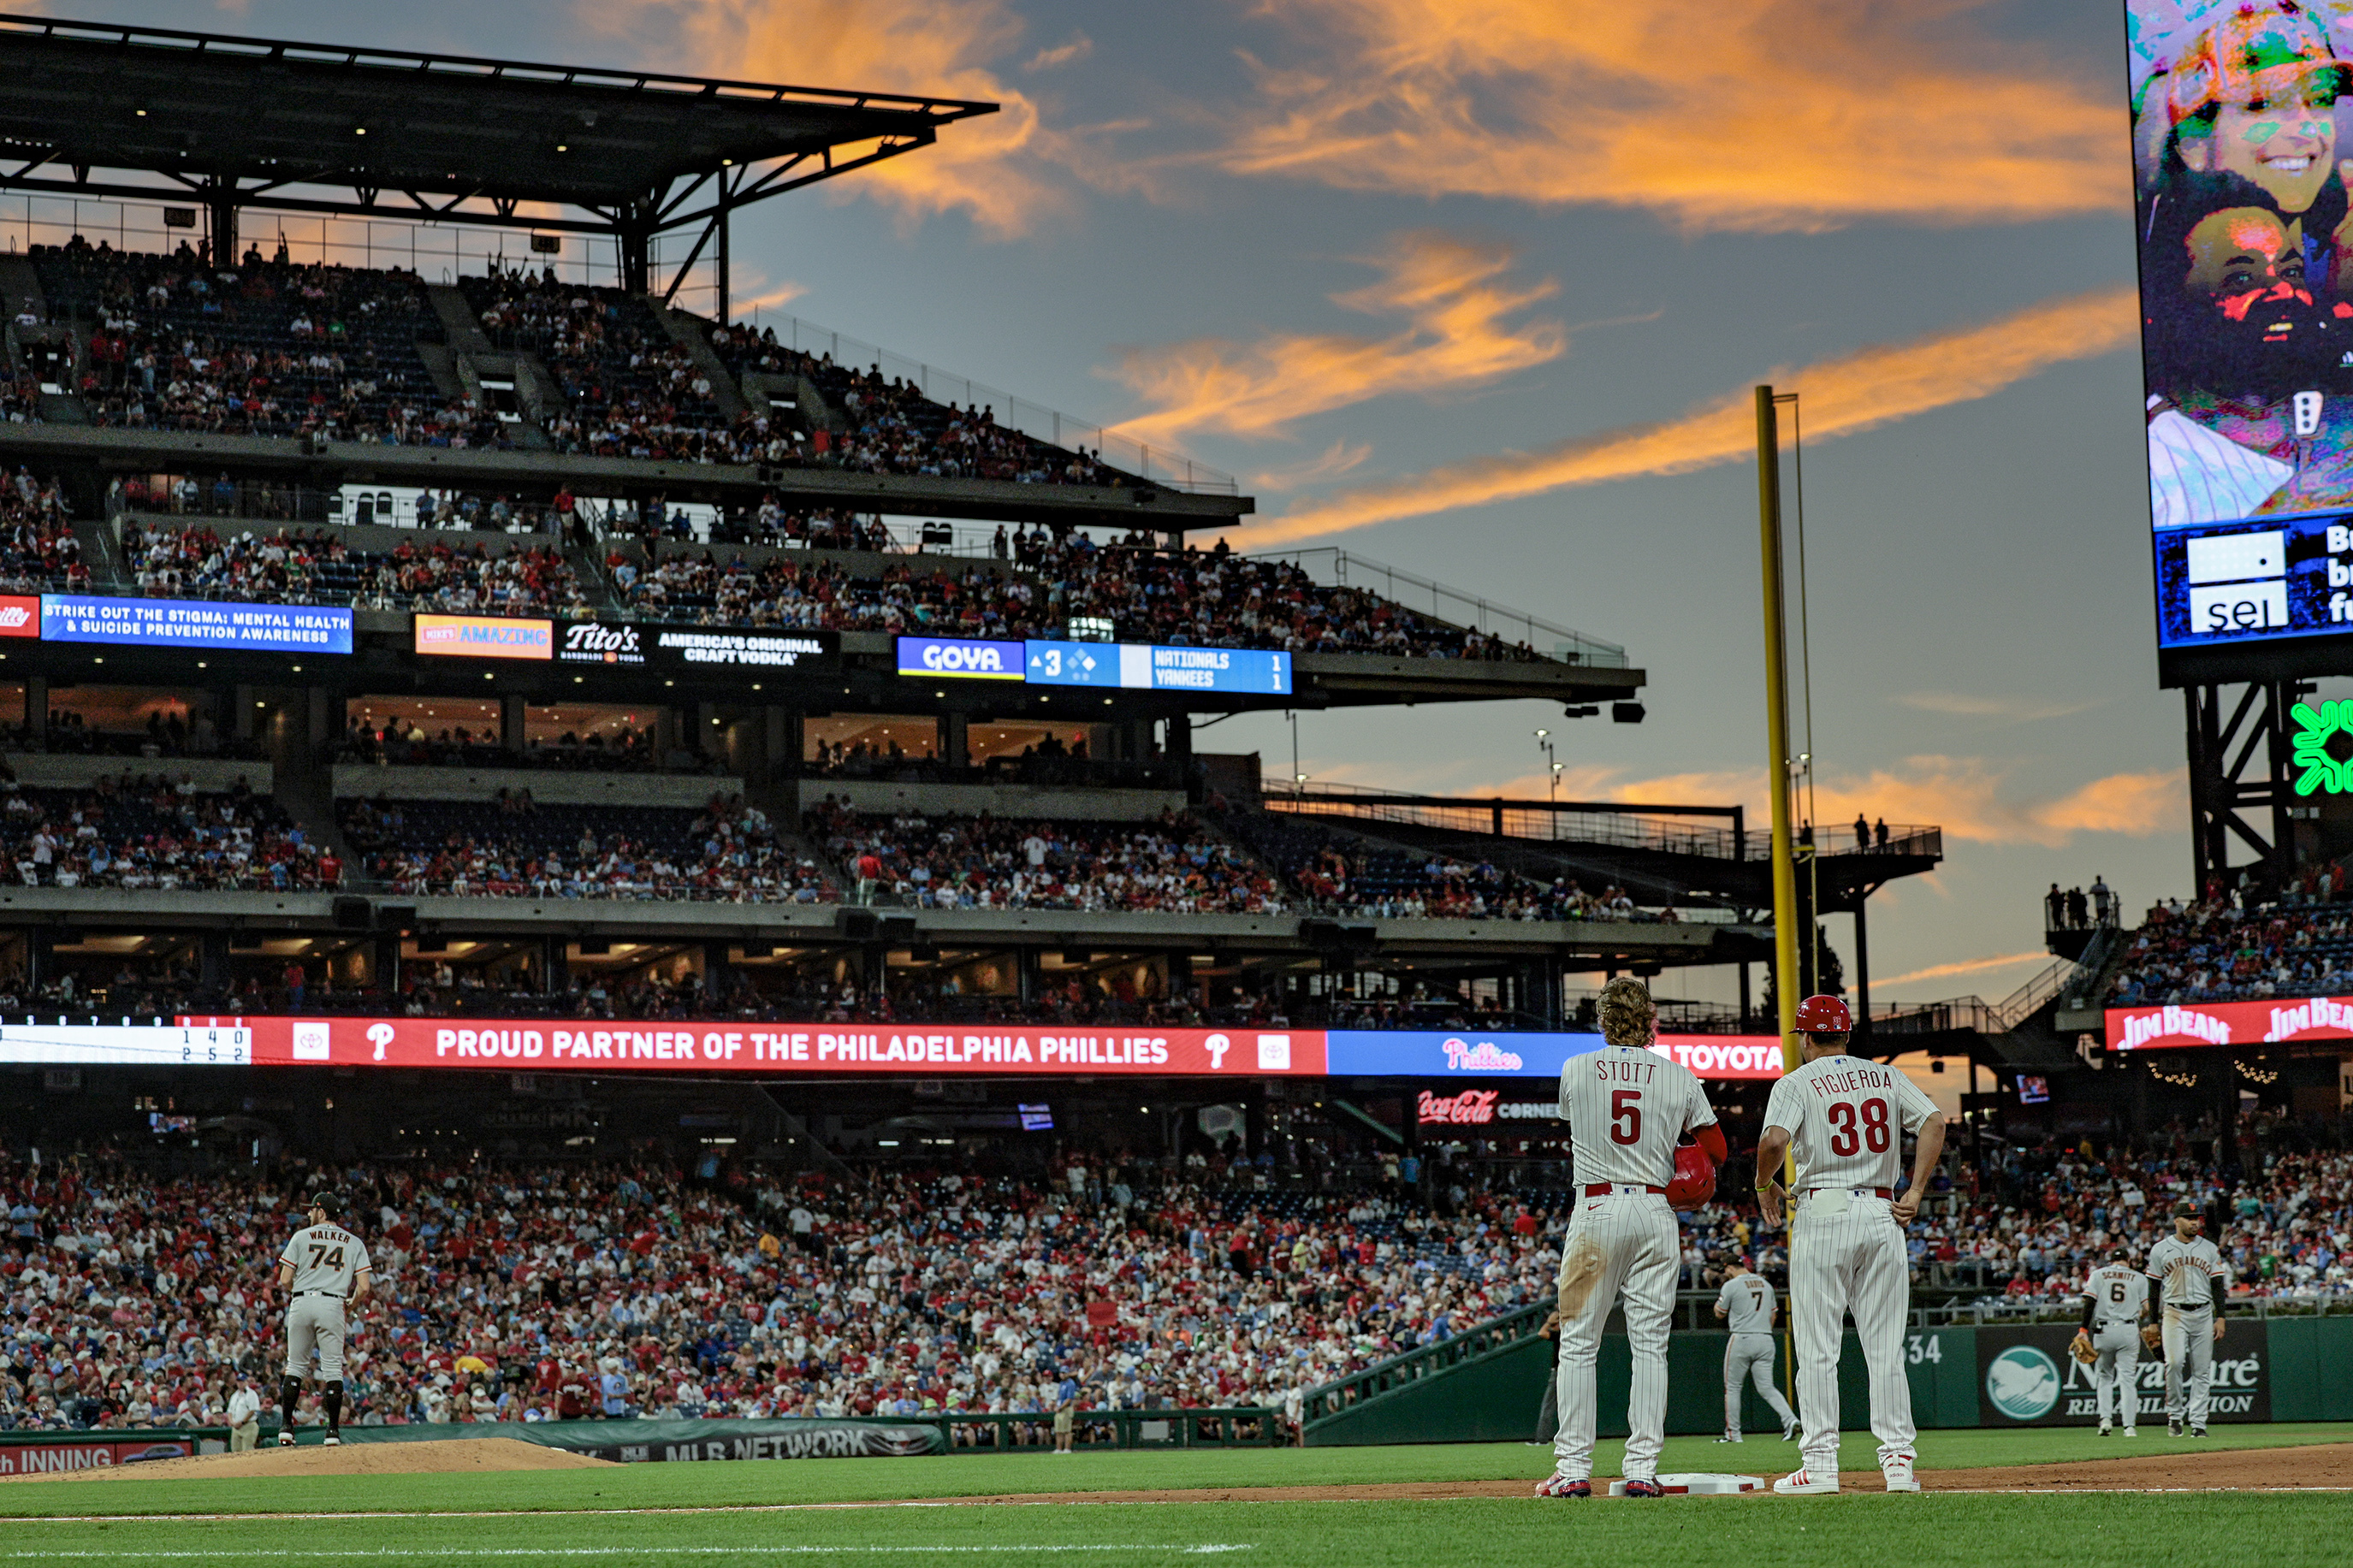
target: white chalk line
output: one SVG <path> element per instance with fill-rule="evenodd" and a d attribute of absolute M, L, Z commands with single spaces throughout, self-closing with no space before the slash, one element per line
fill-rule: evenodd
<path fill-rule="evenodd" d="M 132 1554 L 143 1560 L 204 1560 L 292 1558 L 353 1560 L 433 1558 L 437 1559 L 587 1558 L 623 1556 L 776 1556 L 1128 1552 L 1133 1553 L 1214 1554 L 1250 1551 L 1253 1543 L 1082 1544 L 821 1545 L 814 1544 L 601 1547 L 377 1549 L 269 1550 L 157 1550 L 132 1547 L 111 1552 L 76 1550 L 10 1552 L 0 1560 L 117 1559 Z"/>

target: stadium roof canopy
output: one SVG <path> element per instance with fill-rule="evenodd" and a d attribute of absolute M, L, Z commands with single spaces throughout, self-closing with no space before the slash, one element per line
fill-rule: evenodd
<path fill-rule="evenodd" d="M 214 234 L 234 239 L 237 207 L 615 236 L 631 287 L 645 289 L 648 243 L 654 234 L 702 224 L 706 241 L 733 209 L 932 144 L 943 125 L 997 110 L 995 103 L 408 53 L 0 14 L 0 189 L 52 195 L 188 202 L 210 209 Z"/>

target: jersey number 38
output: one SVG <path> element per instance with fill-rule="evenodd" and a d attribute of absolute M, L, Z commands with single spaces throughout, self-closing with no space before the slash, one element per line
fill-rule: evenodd
<path fill-rule="evenodd" d="M 1832 1127 L 1831 1152 L 1837 1156 L 1852 1156 L 1863 1148 L 1873 1153 L 1884 1152 L 1891 1147 L 1889 1109 L 1885 1100 L 1875 1099 L 1861 1101 L 1861 1129 L 1858 1136 L 1856 1106 L 1850 1102 L 1832 1101 L 1824 1112 Z"/>

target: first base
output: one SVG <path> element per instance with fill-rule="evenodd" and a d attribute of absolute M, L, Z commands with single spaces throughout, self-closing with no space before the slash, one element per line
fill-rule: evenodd
<path fill-rule="evenodd" d="M 1662 1473 L 1655 1479 L 1666 1495 L 1725 1495 L 1762 1490 L 1764 1484 L 1763 1478 L 1746 1475 L 1714 1473 Z M 1609 1496 L 1624 1497 L 1626 1482 L 1622 1479 L 1610 1481 Z"/>

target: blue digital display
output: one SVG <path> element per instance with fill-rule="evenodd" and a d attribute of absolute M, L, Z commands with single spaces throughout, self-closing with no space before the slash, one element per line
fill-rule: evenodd
<path fill-rule="evenodd" d="M 905 636 L 896 638 L 897 673 L 922 678 L 978 679 L 1019 681 L 1024 680 L 1024 646 L 1021 642 Z"/>
<path fill-rule="evenodd" d="M 1033 640 L 1026 644 L 1025 668 L 1029 683 L 1228 694 L 1289 695 L 1292 691 L 1291 655 L 1277 651 Z"/>
<path fill-rule="evenodd" d="M 2158 531 L 2154 540 L 2160 647 L 2191 647 L 2353 632 L 2353 515 L 2339 513 L 2189 525 Z"/>
<path fill-rule="evenodd" d="M 191 600 L 45 595 L 41 598 L 41 637 L 47 641 L 160 647 L 349 655 L 353 649 L 353 616 L 351 609 Z"/>
<path fill-rule="evenodd" d="M 1568 1058 L 1599 1050 L 1604 1041 L 1598 1032 L 1514 1032 L 1483 1035 L 1467 1032 L 1366 1031 L 1335 1030 L 1326 1034 L 1326 1069 L 1332 1076 L 1466 1077 L 1501 1077 L 1557 1079 Z"/>

